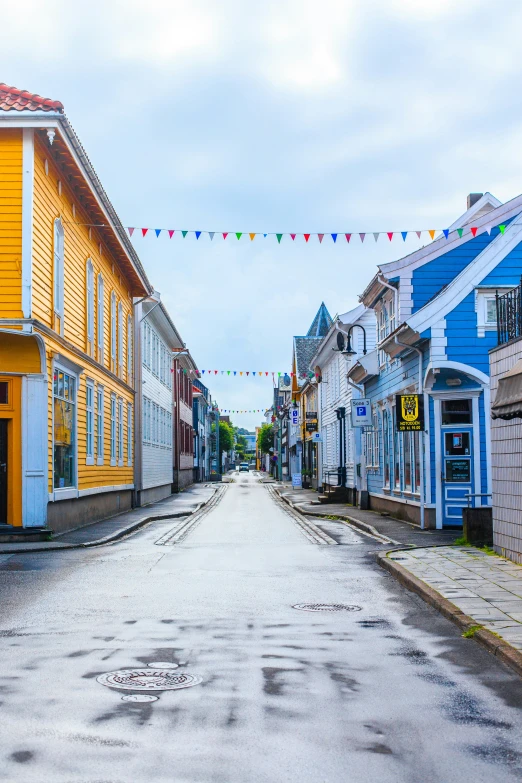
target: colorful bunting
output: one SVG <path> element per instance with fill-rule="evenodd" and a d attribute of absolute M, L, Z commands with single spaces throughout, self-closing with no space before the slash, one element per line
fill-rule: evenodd
<path fill-rule="evenodd" d="M 174 236 L 175 231 L 176 230 L 168 230 L 169 238 L 172 239 L 173 234 Z"/>
<path fill-rule="evenodd" d="M 195 231 L 196 240 L 199 240 L 199 238 L 202 232 L 200 231 Z"/>
<path fill-rule="evenodd" d="M 331 235 L 334 243 L 336 243 L 337 237 L 337 233 L 332 233 Z"/>
<path fill-rule="evenodd" d="M 318 236 L 319 243 L 323 243 L 322 242 L 324 236 L 325 235 L 320 233 L 320 234 L 316 235 Z"/>
<path fill-rule="evenodd" d="M 403 241 L 406 241 L 407 236 L 408 232 L 406 231 L 402 231 L 401 234 Z M 417 232 L 419 235 L 420 236 L 420 232 Z"/>
<path fill-rule="evenodd" d="M 279 233 L 280 234 L 276 234 L 277 239 L 278 243 L 280 243 L 282 238 L 283 234 Z"/>
<path fill-rule="evenodd" d="M 449 233 L 449 229 L 443 229 L 443 233 L 446 239 L 448 238 Z"/>
<path fill-rule="evenodd" d="M 141 229 L 142 233 L 142 236 L 145 237 L 149 229 L 147 228 L 143 228 Z"/>
<path fill-rule="evenodd" d="M 249 234 L 251 241 L 253 241 L 256 235 L 255 233 L 249 233 Z"/>
<path fill-rule="evenodd" d="M 478 229 L 476 228 L 478 227 L 471 227 L 470 230 L 472 234 L 473 237 L 475 237 Z"/>
<path fill-rule="evenodd" d="M 375 242 L 377 242 L 379 237 L 380 232 L 373 232 L 373 234 Z"/>
<path fill-rule="evenodd" d="M 432 240 L 433 240 L 436 232 L 436 230 L 429 230 L 428 232 Z"/>
<path fill-rule="evenodd" d="M 347 243 L 349 243 L 352 235 L 350 234 L 352 233 L 346 233 L 345 235 Z"/>
<path fill-rule="evenodd" d="M 395 232 L 387 232 L 387 234 L 389 241 L 392 241 L 393 237 L 393 233 Z"/>
<path fill-rule="evenodd" d="M 155 229 L 156 237 L 158 238 L 160 234 L 162 229 Z"/>
<path fill-rule="evenodd" d="M 185 238 L 188 233 L 188 231 L 183 231 L 182 229 L 182 233 L 181 231 L 183 238 Z"/>
<path fill-rule="evenodd" d="M 128 230 L 130 236 L 132 237 L 133 234 L 135 229 L 134 227 L 129 227 Z"/>
<path fill-rule="evenodd" d="M 461 238 L 463 233 L 463 229 L 458 227 L 457 232 L 459 236 L 459 238 Z"/>

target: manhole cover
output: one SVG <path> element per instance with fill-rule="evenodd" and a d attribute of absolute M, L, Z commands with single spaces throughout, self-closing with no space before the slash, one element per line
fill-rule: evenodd
<path fill-rule="evenodd" d="M 293 608 L 304 611 L 327 612 L 356 611 L 360 611 L 361 607 L 355 605 L 339 604 L 328 604 L 321 603 L 317 604 L 298 604 L 293 606 Z"/>
<path fill-rule="evenodd" d="M 145 694 L 130 694 L 122 697 L 122 700 L 126 702 L 141 703 L 147 703 L 154 702 L 160 698 L 157 696 Z"/>
<path fill-rule="evenodd" d="M 141 691 L 159 691 L 181 689 L 200 684 L 202 680 L 200 676 L 184 673 L 175 673 L 171 670 L 149 669 L 139 669 L 119 670 L 98 676 L 97 681 L 103 685 L 114 688 Z"/>

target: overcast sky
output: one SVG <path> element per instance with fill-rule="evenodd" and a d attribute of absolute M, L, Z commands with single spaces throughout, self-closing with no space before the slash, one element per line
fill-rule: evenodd
<path fill-rule="evenodd" d="M 446 227 L 464 211 L 468 192 L 489 190 L 504 202 L 520 193 L 522 181 L 522 131 L 521 76 L 522 4 L 517 0 L 320 0 L 220 0 L 96 0 L 86 3 L 57 0 L 24 0 L 23 10 L 13 2 L 2 7 L 1 81 L 62 101 L 124 225 L 238 232 L 323 232 L 396 231 Z M 333 315 L 353 308 L 379 262 L 392 260 L 415 248 L 413 241 L 338 243 L 269 238 L 167 240 L 166 236 L 141 239 L 134 235 L 134 245 L 201 370 L 289 371 L 293 336 L 305 334 L 322 299 Z M 271 380 L 218 376 L 208 384 L 223 409 L 264 408 L 272 402 Z M 260 417 L 236 415 L 235 424 L 252 428 Z"/>

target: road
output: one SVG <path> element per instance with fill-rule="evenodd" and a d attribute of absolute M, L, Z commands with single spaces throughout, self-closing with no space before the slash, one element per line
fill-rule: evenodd
<path fill-rule="evenodd" d="M 181 540 L 175 541 L 183 520 L 157 522 L 119 543 L 96 549 L 0 557 L 0 630 L 3 665 L 1 676 L 0 780 L 81 783 L 248 783 L 252 781 L 430 783 L 516 781 L 522 776 L 522 683 L 476 643 L 379 569 L 371 555 L 383 545 L 337 521 L 316 523 L 336 544 L 305 531 L 251 474 L 239 474 L 217 502 Z M 201 684 L 179 690 L 161 690 L 153 702 L 122 701 L 135 692 L 105 687 L 97 677 L 118 670 L 147 670 L 152 662 L 165 672 L 202 677 Z M 299 603 L 343 603 L 360 608 L 356 611 L 312 612 L 292 608 Z"/>

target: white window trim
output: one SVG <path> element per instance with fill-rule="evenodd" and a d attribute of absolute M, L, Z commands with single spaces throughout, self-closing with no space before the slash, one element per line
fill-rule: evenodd
<path fill-rule="evenodd" d="M 86 381 L 86 465 L 94 465 L 95 445 L 95 396 L 94 398 L 95 385 L 93 379 L 88 378 Z M 91 451 L 89 454 L 89 412 L 91 417 Z M 91 405 L 88 404 L 88 389 L 91 393 Z"/>
<path fill-rule="evenodd" d="M 97 355 L 98 363 L 102 364 L 104 360 L 104 282 L 101 273 L 97 277 Z"/>
<path fill-rule="evenodd" d="M 121 301 L 119 301 L 117 310 L 118 316 L 118 327 L 117 342 L 118 364 L 118 373 L 120 377 L 123 377 L 123 325 L 124 321 L 123 316 L 123 306 Z"/>
<path fill-rule="evenodd" d="M 97 388 L 96 405 L 96 459 L 97 465 L 104 465 L 104 427 L 105 421 L 104 412 L 104 387 L 99 383 Z M 100 441 L 101 445 L 101 457 L 98 453 L 98 439 L 99 431 L 98 424 L 99 420 L 101 425 L 100 429 L 101 431 Z M 100 419 L 98 419 L 98 415 L 99 411 L 98 406 L 98 397 L 101 393 L 101 412 Z"/>
<path fill-rule="evenodd" d="M 133 339 L 132 316 L 129 314 L 127 318 L 127 383 L 132 386 L 133 380 Z"/>
<path fill-rule="evenodd" d="M 53 304 L 54 312 L 60 319 L 60 332 L 63 336 L 64 295 L 64 231 L 61 219 L 57 218 L 54 222 L 53 235 Z"/>
<path fill-rule="evenodd" d="M 118 466 L 122 467 L 124 463 L 123 450 L 124 452 L 124 434 L 123 411 L 124 408 L 123 403 L 123 398 L 119 397 L 117 403 L 117 456 Z"/>
<path fill-rule="evenodd" d="M 116 394 L 111 392 L 110 401 L 110 466 L 116 466 L 117 431 L 117 411 Z"/>
<path fill-rule="evenodd" d="M 475 289 L 475 310 L 477 314 L 477 336 L 481 338 L 485 337 L 486 332 L 497 332 L 497 324 L 496 317 L 494 321 L 487 321 L 487 304 L 488 300 L 495 300 L 495 296 L 497 291 L 501 294 L 513 288 L 513 286 L 497 286 L 493 288 L 483 288 Z"/>
<path fill-rule="evenodd" d="M 110 339 L 111 371 L 116 373 L 116 353 L 117 349 L 116 344 L 117 337 L 116 318 L 116 295 L 113 290 L 111 293 L 111 310 Z"/>
<path fill-rule="evenodd" d="M 133 462 L 133 407 L 132 403 L 127 403 L 127 466 L 132 466 Z"/>
<path fill-rule="evenodd" d="M 94 268 L 91 259 L 89 258 L 86 264 L 86 311 L 87 353 L 92 356 L 94 352 L 94 317 L 95 303 L 94 280 Z"/>

